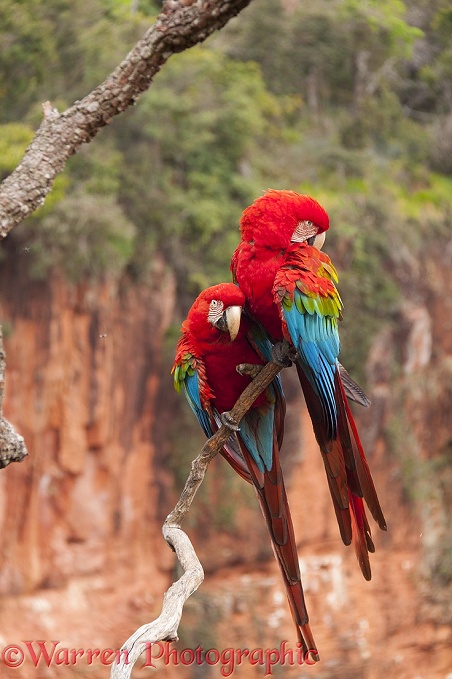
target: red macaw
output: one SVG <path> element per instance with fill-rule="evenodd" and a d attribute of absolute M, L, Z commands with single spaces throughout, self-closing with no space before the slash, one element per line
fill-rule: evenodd
<path fill-rule="evenodd" d="M 264 329 L 273 342 L 288 340 L 297 351 L 296 366 L 317 441 L 321 450 L 333 503 L 343 542 L 347 545 L 353 542 L 363 575 L 369 581 L 371 577 L 369 553 L 375 551 L 363 503 L 363 497 L 380 528 L 386 531 L 386 524 L 346 395 L 361 401 L 359 389 L 338 363 L 339 348 L 338 321 L 341 317 L 342 303 L 335 285 L 337 273 L 328 256 L 320 251 L 329 225 L 328 213 L 313 198 L 290 191 L 269 190 L 244 211 L 241 220 L 241 241 L 233 255 L 231 263 L 233 277 L 245 295 L 247 311 Z"/>
<path fill-rule="evenodd" d="M 244 295 L 235 284 L 225 283 L 208 288 L 197 297 L 182 326 L 173 368 L 175 389 L 179 391 L 183 388 L 188 402 L 206 435 L 210 438 L 223 422 L 221 414 L 230 410 L 251 380 L 249 376 L 237 372 L 236 366 L 243 363 L 262 365 L 271 357 L 271 345 L 263 334 L 251 337 L 252 325 L 249 319 L 241 314 L 245 301 Z M 301 581 L 295 537 L 280 464 L 279 449 L 282 442 L 285 410 L 285 402 L 279 378 L 276 378 L 257 399 L 239 424 L 239 429 L 232 433 L 223 451 L 225 457 L 242 477 L 253 484 L 271 537 L 273 549 L 281 570 L 293 618 L 296 625 L 299 640 L 305 653 L 309 652 L 314 661 L 319 658 L 309 624 Z"/>

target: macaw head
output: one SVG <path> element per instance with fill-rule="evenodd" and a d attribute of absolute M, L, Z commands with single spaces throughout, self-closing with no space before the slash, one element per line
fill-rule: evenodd
<path fill-rule="evenodd" d="M 244 293 L 233 283 L 222 283 L 205 289 L 195 300 L 182 327 L 183 330 L 188 330 L 193 337 L 200 341 L 215 342 L 229 342 L 234 341 L 239 333 L 241 322 L 241 314 L 245 301 Z"/>
<path fill-rule="evenodd" d="M 329 227 L 329 219 L 328 215 L 321 205 L 312 197 L 287 190 L 276 190 L 270 189 L 262 196 L 256 199 L 253 204 L 244 210 L 240 224 L 242 240 L 275 249 L 286 248 L 292 243 L 300 243 L 305 242 L 320 249 L 323 245 L 326 231 Z"/>

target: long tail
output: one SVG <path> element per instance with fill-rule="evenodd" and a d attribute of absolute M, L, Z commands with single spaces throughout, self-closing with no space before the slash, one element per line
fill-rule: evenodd
<path fill-rule="evenodd" d="M 336 372 L 334 390 L 337 409 L 337 430 L 334 437 L 328 436 L 329 427 L 325 426 L 325 411 L 320 398 L 315 392 L 301 367 L 297 363 L 297 370 L 313 425 L 315 435 L 321 451 L 327 475 L 328 483 L 342 539 L 345 545 L 353 544 L 362 572 L 366 580 L 372 579 L 369 556 L 375 549 L 365 511 L 363 500 L 364 499 L 374 519 L 383 531 L 387 528 L 356 426 L 350 409 L 339 370 Z"/>
<path fill-rule="evenodd" d="M 270 471 L 261 472 L 253 458 L 239 437 L 242 452 L 248 467 L 271 538 L 274 553 L 280 567 L 293 619 L 297 629 L 298 639 L 302 646 L 304 657 L 307 653 L 311 659 L 317 662 L 320 658 L 310 627 L 303 591 L 294 531 L 280 464 L 278 443 L 274 434 L 272 467 Z"/>

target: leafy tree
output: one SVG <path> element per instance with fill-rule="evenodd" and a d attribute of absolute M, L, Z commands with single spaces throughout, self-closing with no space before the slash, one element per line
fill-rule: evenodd
<path fill-rule="evenodd" d="M 140 230 L 140 252 L 160 248 L 177 273 L 182 285 L 192 295 L 211 280 L 219 280 L 229 277 L 227 252 L 231 252 L 238 239 L 238 219 L 241 210 L 260 189 L 258 156 L 265 148 L 267 136 L 277 135 L 281 117 L 281 104 L 266 90 L 257 66 L 232 61 L 220 53 L 199 47 L 171 63 L 145 98 L 139 111 L 125 121 L 119 143 L 124 159 L 120 196 L 123 204 Z"/>
<path fill-rule="evenodd" d="M 12 0 L 4 0 L 0 6 L 0 100 L 5 104 L 0 107 L 0 122 L 10 122 L 22 117 L 35 99 L 40 86 L 57 60 L 57 46 L 51 18 L 48 15 L 45 0 L 31 0 L 25 3 Z M 52 3 L 56 10 L 59 3 Z"/>

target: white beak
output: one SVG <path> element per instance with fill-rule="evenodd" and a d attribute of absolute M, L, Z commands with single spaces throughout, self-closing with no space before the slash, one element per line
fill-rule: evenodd
<path fill-rule="evenodd" d="M 321 250 L 325 241 L 326 235 L 325 231 L 317 235 L 314 241 L 313 246 L 317 248 L 319 250 Z"/>
<path fill-rule="evenodd" d="M 234 341 L 239 331 L 241 319 L 242 307 L 238 306 L 231 306 L 226 309 L 225 314 L 227 326 L 230 335 L 231 341 Z"/>

